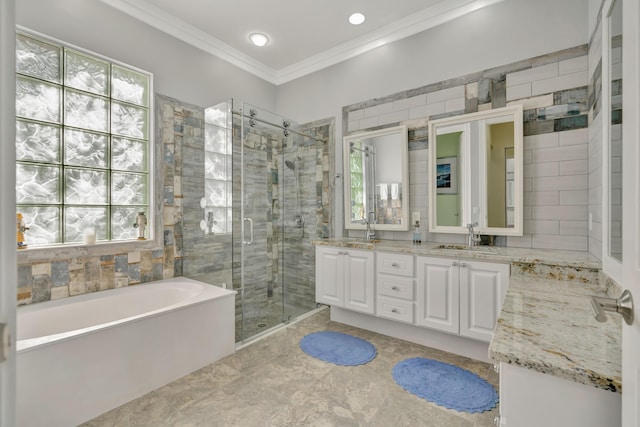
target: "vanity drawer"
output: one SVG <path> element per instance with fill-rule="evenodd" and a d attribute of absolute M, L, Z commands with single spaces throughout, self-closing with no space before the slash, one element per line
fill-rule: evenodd
<path fill-rule="evenodd" d="M 407 323 L 414 323 L 414 306 L 413 302 L 384 297 L 377 297 L 377 316 Z"/>
<path fill-rule="evenodd" d="M 411 255 L 384 253 L 377 253 L 377 272 L 389 274 L 413 277 L 414 275 L 414 257 Z"/>
<path fill-rule="evenodd" d="M 377 276 L 377 294 L 413 301 L 414 299 L 414 279 L 411 277 L 405 277 L 379 273 Z"/>

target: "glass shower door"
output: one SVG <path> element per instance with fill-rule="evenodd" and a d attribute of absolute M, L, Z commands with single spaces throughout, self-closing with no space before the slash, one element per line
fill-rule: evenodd
<path fill-rule="evenodd" d="M 282 122 L 282 118 L 244 102 L 242 107 L 241 170 L 241 264 L 242 337 L 243 341 L 285 321 L 281 277 L 279 270 L 282 247 L 282 241 L 277 223 L 281 215 L 282 205 L 278 189 L 281 162 L 278 158 L 283 140 L 283 131 L 277 124 Z"/>

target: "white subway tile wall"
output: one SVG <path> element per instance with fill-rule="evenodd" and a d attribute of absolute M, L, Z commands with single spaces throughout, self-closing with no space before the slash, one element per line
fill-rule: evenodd
<path fill-rule="evenodd" d="M 590 132 L 587 114 L 592 106 L 587 96 L 588 77 L 587 69 L 592 67 L 585 46 L 570 52 L 563 51 L 536 58 L 516 72 L 512 64 L 505 66 L 501 75 L 500 68 L 423 87 L 376 100 L 378 104 L 371 106 L 372 101 L 344 107 L 343 135 L 373 128 L 406 123 L 410 130 L 409 192 L 411 212 L 420 211 L 423 225 L 427 224 L 428 149 L 426 126 L 412 129 L 409 120 L 420 118 L 430 120 L 454 114 L 467 113 L 521 103 L 525 111 L 524 164 L 524 236 L 506 238 L 507 246 L 588 251 L 590 243 L 600 247 L 601 224 L 597 223 L 601 215 L 592 215 L 596 236 L 589 232 L 589 213 L 601 206 L 599 183 L 600 167 L 600 153 L 597 149 L 599 132 Z M 382 239 L 410 240 L 411 232 L 380 233 Z M 428 234 L 428 241 L 457 241 L 461 236 Z"/>

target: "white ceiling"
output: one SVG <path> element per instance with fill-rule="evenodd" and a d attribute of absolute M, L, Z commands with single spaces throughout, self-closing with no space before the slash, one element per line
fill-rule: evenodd
<path fill-rule="evenodd" d="M 278 85 L 340 62 L 383 45 L 412 35 L 501 0 L 271 0 L 102 0 L 103 2 L 144 22 L 227 61 L 274 84 Z M 247 38 L 251 32 L 262 32 L 268 34 L 271 40 L 267 46 L 260 48 L 253 46 Z M 347 18 L 353 12 L 365 13 L 366 21 L 357 27 L 349 24 Z"/>

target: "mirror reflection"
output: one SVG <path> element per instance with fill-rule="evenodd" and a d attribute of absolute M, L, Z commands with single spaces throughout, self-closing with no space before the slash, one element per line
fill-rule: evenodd
<path fill-rule="evenodd" d="M 367 222 L 379 230 L 408 230 L 408 207 L 407 132 L 406 125 L 381 130 L 356 134 L 344 138 L 345 190 L 345 228 L 350 229 L 365 229 Z"/>
<path fill-rule="evenodd" d="M 611 8 L 608 18 L 609 33 L 608 38 L 608 83 L 609 125 L 604 127 L 608 130 L 608 146 L 609 168 L 608 203 L 609 228 L 608 233 L 608 255 L 615 260 L 622 262 L 622 183 L 622 52 L 622 0 L 615 0 Z"/>
<path fill-rule="evenodd" d="M 436 207 L 436 218 L 438 226 L 462 226 L 462 203 L 461 192 L 458 191 L 458 185 L 461 176 L 458 172 L 458 160 L 465 161 L 460 148 L 464 146 L 462 139 L 468 137 L 468 132 L 463 128 L 454 127 L 445 129 L 436 137 L 436 199 L 435 203 Z M 461 162 L 461 167 L 465 164 Z"/>
<path fill-rule="evenodd" d="M 481 234 L 498 235 L 522 235 L 522 106 L 515 106 L 431 121 L 429 141 L 435 141 L 429 152 L 431 168 L 430 203 L 431 212 L 429 220 L 430 232 L 457 233 L 468 233 L 468 224 L 473 224 Z"/>

